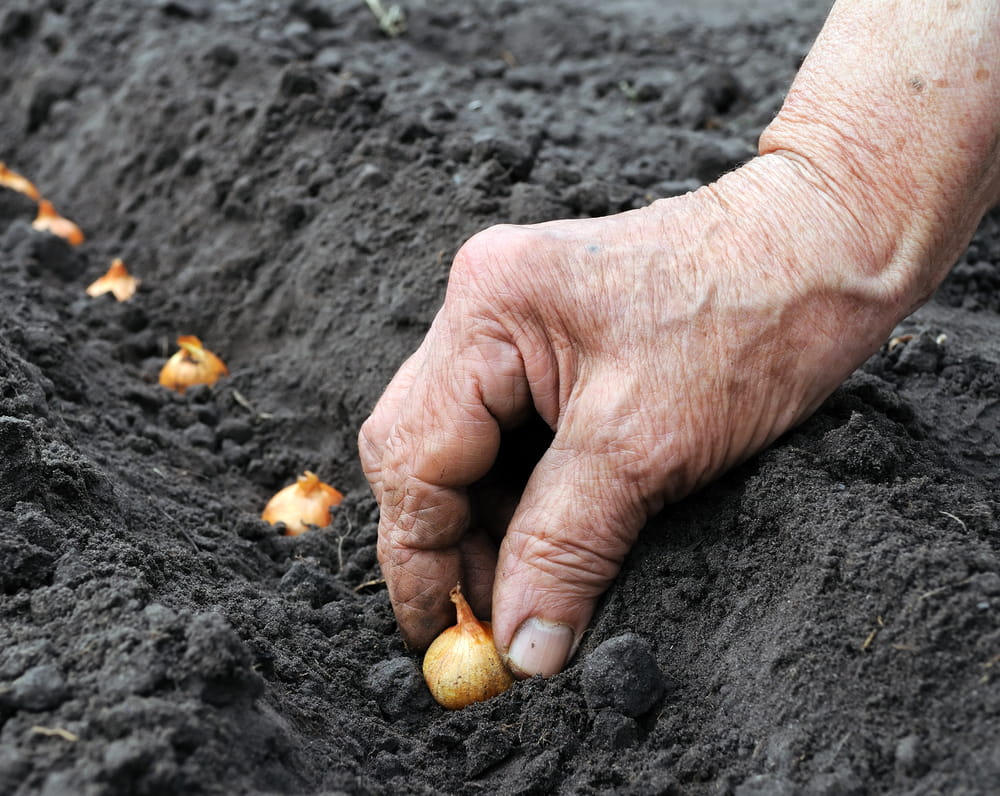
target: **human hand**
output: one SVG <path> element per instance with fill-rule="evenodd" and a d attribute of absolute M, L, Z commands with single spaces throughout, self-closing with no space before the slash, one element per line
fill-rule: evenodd
<path fill-rule="evenodd" d="M 779 154 L 760 157 L 699 192 L 607 218 L 491 228 L 468 240 L 455 259 L 444 304 L 418 351 L 399 370 L 360 433 L 361 460 L 381 510 L 378 553 L 399 624 L 407 643 L 423 649 L 452 619 L 447 591 L 459 580 L 480 616 L 491 613 L 496 644 L 516 673 L 551 675 L 564 666 L 645 520 L 666 502 L 681 497 L 760 449 L 807 415 L 884 340 L 906 304 L 900 289 L 869 266 L 879 250 L 845 205 L 822 188 L 806 163 Z M 497 454 L 503 432 L 524 422 L 535 410 L 555 434 L 510 514 L 501 506 L 476 506 L 473 486 L 487 475 Z M 503 536 L 498 553 L 488 534 L 491 518 Z"/>
<path fill-rule="evenodd" d="M 359 435 L 362 463 L 380 507 L 379 556 L 402 633 L 411 645 L 422 649 L 452 619 L 446 592 L 459 580 L 480 616 L 492 610 L 495 641 L 515 672 L 553 674 L 565 664 L 643 522 L 667 500 L 676 500 L 764 446 L 811 411 L 884 340 L 896 322 L 928 297 L 966 244 L 987 207 L 1000 200 L 1000 68 L 996 68 L 1000 31 L 993 2 L 887 4 L 875 15 L 863 0 L 838 0 L 776 118 L 760 138 L 760 157 L 695 193 L 608 218 L 489 229 L 471 239 L 457 255 L 443 306 L 419 350 L 401 367 Z M 509 513 L 502 502 L 477 508 L 477 485 L 494 463 L 502 434 L 537 412 L 555 434 Z M 498 553 L 491 543 L 490 527 L 503 535 Z"/>

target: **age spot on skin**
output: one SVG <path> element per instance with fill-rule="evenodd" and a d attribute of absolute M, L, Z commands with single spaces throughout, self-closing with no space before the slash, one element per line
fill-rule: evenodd
<path fill-rule="evenodd" d="M 950 85 L 947 80 L 948 79 L 940 78 L 932 81 L 933 86 L 936 88 L 942 88 L 940 89 L 946 88 Z"/>
<path fill-rule="evenodd" d="M 983 82 L 987 80 L 990 76 L 990 70 L 983 68 L 978 68 L 974 75 L 976 82 Z"/>
<path fill-rule="evenodd" d="M 948 0 L 946 7 L 947 7 L 947 10 L 951 11 L 960 9 L 962 4 L 961 4 L 960 0 Z"/>

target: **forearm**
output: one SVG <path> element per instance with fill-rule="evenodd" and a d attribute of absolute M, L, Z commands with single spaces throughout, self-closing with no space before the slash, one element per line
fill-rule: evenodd
<path fill-rule="evenodd" d="M 985 211 L 1000 199 L 1000 3 L 995 0 L 838 0 L 778 114 L 760 139 L 760 153 L 783 155 L 799 162 L 807 178 L 818 182 L 855 217 L 866 237 L 873 262 L 859 264 L 870 275 L 892 282 L 902 312 L 909 311 L 928 297 L 967 243 Z"/>

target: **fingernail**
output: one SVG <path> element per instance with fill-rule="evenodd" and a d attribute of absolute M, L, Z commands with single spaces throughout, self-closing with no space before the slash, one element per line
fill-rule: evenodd
<path fill-rule="evenodd" d="M 514 672 L 528 676 L 537 675 L 550 676 L 559 672 L 566 663 L 572 649 L 574 638 L 574 631 L 569 626 L 532 617 L 526 620 L 516 632 L 508 650 L 508 663 Z"/>

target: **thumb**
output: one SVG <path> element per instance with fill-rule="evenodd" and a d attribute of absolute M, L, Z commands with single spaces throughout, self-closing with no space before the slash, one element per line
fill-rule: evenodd
<path fill-rule="evenodd" d="M 651 483 L 647 476 L 649 459 L 629 449 L 621 423 L 598 425 L 582 419 L 571 425 L 584 431 L 578 435 L 564 425 L 534 470 L 500 546 L 494 587 L 492 620 L 495 642 L 515 674 L 549 676 L 559 672 L 570 658 L 590 620 L 596 604 L 618 572 L 651 508 L 642 485 Z M 585 441 L 586 447 L 572 444 L 573 440 Z"/>

